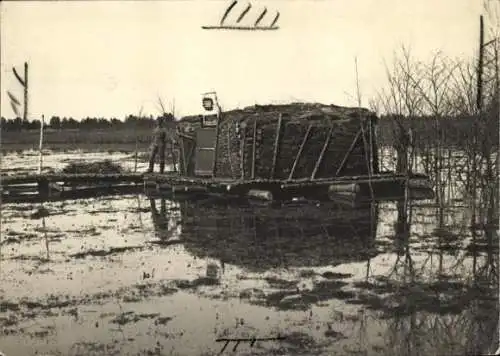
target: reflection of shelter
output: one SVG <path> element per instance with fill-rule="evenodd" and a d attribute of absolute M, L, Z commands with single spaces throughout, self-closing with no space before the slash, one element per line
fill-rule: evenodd
<path fill-rule="evenodd" d="M 254 270 L 261 270 L 279 267 L 307 267 L 331 265 L 354 261 L 362 261 L 370 252 L 376 229 L 377 219 L 376 209 L 369 207 L 358 209 L 345 209 L 331 205 L 319 207 L 312 204 L 300 204 L 284 206 L 278 208 L 237 204 L 187 201 L 180 203 L 182 221 L 182 231 L 181 240 L 188 251 L 201 258 L 212 258 Z"/>

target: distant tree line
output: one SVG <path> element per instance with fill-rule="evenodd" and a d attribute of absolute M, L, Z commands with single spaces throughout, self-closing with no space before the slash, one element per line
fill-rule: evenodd
<path fill-rule="evenodd" d="M 116 128 L 149 128 L 154 127 L 156 119 L 152 116 L 146 117 L 142 117 L 131 115 L 127 115 L 123 121 L 116 118 L 112 118 L 108 119 L 104 118 L 94 118 L 86 117 L 79 121 L 78 121 L 73 118 L 53 116 L 47 121 L 45 121 L 45 127 L 48 128 L 57 130 L 70 129 L 83 129 L 81 130 Z M 11 131 L 32 130 L 40 128 L 41 121 L 37 119 L 24 121 L 22 118 L 18 117 L 14 119 L 8 119 L 1 117 L 2 130 L 7 131 Z"/>

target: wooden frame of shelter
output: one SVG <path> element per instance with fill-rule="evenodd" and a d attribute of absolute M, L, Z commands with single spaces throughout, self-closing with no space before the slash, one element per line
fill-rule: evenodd
<path fill-rule="evenodd" d="M 389 172 L 380 172 L 376 135 L 377 115 L 365 109 L 316 104 L 297 104 L 254 106 L 222 113 L 214 125 L 206 126 L 203 116 L 186 117 L 178 122 L 177 133 L 180 156 L 180 174 L 148 175 L 144 183 L 156 185 L 157 190 L 178 193 L 212 193 L 230 195 L 248 195 L 265 199 L 286 199 L 297 196 L 315 197 L 333 194 L 349 200 L 381 186 L 387 191 L 399 188 L 410 177 Z M 411 179 L 426 180 L 425 176 L 419 175 Z"/>
<path fill-rule="evenodd" d="M 64 174 L 2 177 L 2 197 L 9 200 L 18 201 L 29 199 L 75 197 L 85 194 L 132 189 L 142 181 L 147 193 L 174 194 L 192 196 L 210 194 L 230 196 L 247 196 L 268 200 L 286 200 L 296 197 L 311 199 L 328 198 L 350 203 L 366 197 L 402 195 L 408 185 L 420 190 L 425 198 L 431 198 L 434 194 L 428 178 L 422 175 L 399 174 L 379 171 L 378 150 L 375 132 L 377 123 L 376 115 L 365 109 L 316 104 L 291 104 L 281 105 L 255 106 L 223 113 L 208 121 L 202 116 L 187 117 L 178 122 L 176 146 L 180 156 L 178 172 L 135 174 Z"/>

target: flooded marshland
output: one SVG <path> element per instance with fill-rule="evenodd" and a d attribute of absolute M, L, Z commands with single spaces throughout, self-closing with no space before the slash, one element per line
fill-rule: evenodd
<path fill-rule="evenodd" d="M 457 170 L 446 175 L 445 200 L 397 201 L 384 201 L 354 209 L 338 205 L 312 202 L 293 202 L 277 206 L 208 199 L 175 201 L 141 195 L 113 196 L 35 204 L 2 204 L 0 252 L 0 350 L 7 355 L 218 355 L 225 343 L 215 341 L 219 338 L 274 338 L 280 336 L 283 340 L 230 343 L 221 354 L 236 355 L 453 355 L 478 353 L 489 349 L 498 338 L 498 216 L 485 213 L 486 223 L 472 224 L 473 205 L 463 193 L 464 180 Z M 85 154 L 76 152 L 50 155 L 43 159 L 47 170 L 56 170 L 76 159 L 87 161 L 110 158 L 133 170 L 134 160 L 131 154 Z M 35 172 L 38 166 L 37 154 L 24 152 L 3 156 L 4 174 Z M 384 155 L 386 169 L 391 167 L 392 155 Z M 452 152 L 451 159 L 460 160 L 460 152 Z M 426 165 L 420 158 L 415 164 Z"/>

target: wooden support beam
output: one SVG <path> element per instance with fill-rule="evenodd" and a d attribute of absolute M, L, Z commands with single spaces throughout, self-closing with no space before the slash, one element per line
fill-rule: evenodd
<path fill-rule="evenodd" d="M 274 147 L 273 160 L 271 169 L 270 178 L 273 179 L 275 175 L 276 166 L 278 153 L 279 151 L 279 146 L 281 138 L 281 131 L 283 115 L 280 113 L 277 124 L 276 132 L 275 137 Z"/>
<path fill-rule="evenodd" d="M 361 128 L 357 133 L 354 139 L 344 157 L 339 167 L 336 172 L 335 177 L 336 175 L 337 177 L 344 167 L 350 155 L 357 143 L 359 139 L 359 137 L 361 133 Z"/>
<path fill-rule="evenodd" d="M 182 173 L 183 175 L 187 175 L 187 164 L 185 148 L 184 141 L 182 138 L 178 141 L 180 141 L 180 147 L 182 163 Z M 180 137 L 180 132 L 178 132 L 178 136 Z"/>
<path fill-rule="evenodd" d="M 216 134 L 216 140 L 215 144 L 213 162 L 213 166 L 212 177 L 215 177 L 217 172 L 217 159 L 218 153 L 219 139 L 220 127 L 221 121 L 221 117 L 219 116 L 217 117 Z"/>
<path fill-rule="evenodd" d="M 193 156 L 195 152 L 196 148 L 196 143 L 193 143 L 193 144 L 189 153 L 188 158 L 188 169 L 191 164 L 193 159 Z M 189 173 L 190 171 L 188 170 L 187 172 Z"/>
<path fill-rule="evenodd" d="M 332 125 L 325 140 L 322 150 L 315 165 L 314 169 L 311 175 L 311 180 L 314 180 L 321 164 L 328 146 L 333 132 L 334 126 Z"/>
<path fill-rule="evenodd" d="M 303 150 L 310 134 L 311 130 L 313 126 L 312 124 L 309 124 L 308 128 L 305 135 L 303 139 L 300 147 L 295 159 L 290 173 L 288 179 L 289 180 L 293 179 L 293 175 L 297 166 L 298 163 L 302 155 Z"/>
<path fill-rule="evenodd" d="M 255 179 L 255 174 L 256 146 L 256 138 L 257 124 L 257 120 L 255 117 L 253 125 L 253 133 L 252 152 L 252 160 L 251 175 L 251 179 Z"/>
<path fill-rule="evenodd" d="M 240 130 L 243 130 L 242 136 L 240 142 L 241 142 L 240 153 L 240 162 L 241 180 L 245 179 L 245 157 L 246 137 L 246 124 L 244 125 L 240 125 Z"/>
<path fill-rule="evenodd" d="M 378 147 L 377 136 L 376 132 L 378 125 L 377 120 L 378 119 L 374 118 L 374 122 L 372 125 L 372 136 L 373 134 L 372 140 L 373 168 L 373 172 L 374 174 L 378 174 L 380 170 L 379 162 Z"/>
<path fill-rule="evenodd" d="M 48 197 L 50 193 L 49 184 L 49 180 L 45 178 L 40 178 L 37 183 L 38 187 L 38 192 L 40 196 L 44 197 Z"/>
<path fill-rule="evenodd" d="M 373 165 L 374 167 L 374 152 L 373 147 L 374 149 L 373 143 L 373 139 L 372 134 L 373 136 L 373 130 L 372 119 L 370 118 L 368 119 L 369 135 L 369 149 L 370 155 L 369 164 L 370 174 L 373 174 L 374 172 Z"/>

